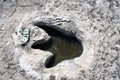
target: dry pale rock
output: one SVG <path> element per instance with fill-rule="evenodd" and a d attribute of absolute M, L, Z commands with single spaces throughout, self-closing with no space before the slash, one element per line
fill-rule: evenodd
<path fill-rule="evenodd" d="M 54 79 L 59 80 L 62 79 L 60 78 L 66 77 L 71 80 L 120 80 L 120 36 L 120 1 L 118 0 L 1 0 L 0 3 L 0 43 L 1 41 L 0 48 L 0 79 L 3 80 L 49 80 L 51 76 L 56 78 Z M 66 60 L 60 63 L 54 67 L 49 69 L 45 68 L 44 64 L 45 60 L 51 56 L 52 56 L 52 53 L 40 50 L 30 49 L 32 48 L 26 45 L 26 50 L 21 49 L 21 46 L 17 45 L 15 45 L 19 43 L 14 43 L 17 38 L 11 36 L 15 31 L 15 29 L 21 30 L 18 28 L 23 26 L 21 25 L 23 24 L 29 26 L 35 26 L 33 24 L 35 20 L 44 22 L 47 24 L 50 24 L 54 25 L 59 28 L 63 29 L 67 31 L 72 31 L 78 39 L 82 41 L 83 49 L 84 49 L 82 55 L 79 57 L 75 58 L 71 60 Z M 29 45 L 35 41 L 31 39 Z M 47 35 L 43 30 L 44 35 Z M 41 53 L 42 57 L 37 52 Z M 38 59 L 39 55 L 41 57 Z M 39 27 L 40 31 L 43 31 L 40 29 Z M 20 42 L 21 45 L 21 41 L 17 41 Z M 31 54 L 29 52 L 30 50 Z"/>

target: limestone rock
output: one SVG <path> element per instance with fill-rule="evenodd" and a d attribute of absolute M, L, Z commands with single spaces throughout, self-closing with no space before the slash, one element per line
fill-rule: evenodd
<path fill-rule="evenodd" d="M 17 35 L 13 35 L 16 41 L 14 42 L 19 45 L 20 45 L 24 44 L 22 45 L 28 45 L 26 44 L 31 45 L 35 42 L 39 40 L 42 42 L 40 43 L 43 43 L 49 41 L 51 37 L 43 30 L 37 27 L 38 26 L 34 26 L 31 24 L 29 22 L 29 25 L 27 21 L 27 23 L 25 22 L 23 22 L 18 28 L 17 26 L 15 33 Z M 25 31 L 26 29 L 26 33 Z"/>
<path fill-rule="evenodd" d="M 59 80 L 64 77 L 67 77 L 67 79 L 72 80 L 120 80 L 120 55 L 119 57 L 120 49 L 120 14 L 120 1 L 118 0 L 1 0 L 0 3 L 0 43 L 1 41 L 0 48 L 0 79 L 3 80 L 49 80 L 51 75 L 57 80 Z M 21 47 L 22 41 L 22 37 L 21 33 L 19 33 L 20 28 L 24 24 L 23 28 L 24 27 L 26 27 L 30 28 L 30 34 L 31 34 L 31 30 L 35 30 L 32 28 L 36 28 L 38 27 L 33 27 L 33 22 L 34 20 L 38 20 L 38 22 L 44 22 L 48 24 L 50 24 L 67 31 L 72 31 L 79 40 L 82 41 L 83 48 L 84 50 L 82 55 L 81 56 L 71 60 L 67 60 L 60 63 L 54 67 L 49 69 L 45 68 L 44 66 L 44 62 L 53 55 L 52 54 L 52 53 L 40 50 L 31 49 L 30 45 L 34 43 L 35 42 L 31 37 L 27 44 L 26 46 L 25 44 L 24 48 Z M 46 33 L 43 32 L 46 37 L 43 38 L 39 37 L 40 39 L 44 39 L 45 40 L 49 39 Z M 29 36 L 34 38 L 36 40 L 38 40 L 38 38 L 35 34 Z M 17 34 L 18 35 L 12 35 L 15 37 L 11 37 L 11 36 L 15 31 L 16 28 Z M 42 31 L 41 29 L 40 32 Z"/>

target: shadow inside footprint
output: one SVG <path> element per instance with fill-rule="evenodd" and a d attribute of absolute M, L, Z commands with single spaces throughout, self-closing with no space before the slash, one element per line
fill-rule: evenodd
<path fill-rule="evenodd" d="M 52 52 L 54 55 L 45 65 L 47 68 L 53 67 L 54 66 L 61 62 L 61 61 L 74 58 L 77 57 L 78 57 L 82 54 L 83 48 L 81 42 L 79 41 L 78 40 L 75 36 L 71 35 L 73 34 L 72 32 L 68 32 L 67 35 L 62 32 L 64 32 L 66 31 L 60 32 L 62 31 L 60 31 L 57 29 L 53 28 L 54 26 L 52 27 L 44 25 L 36 25 L 39 27 L 45 30 L 51 37 L 51 39 L 47 42 L 40 44 L 35 44 L 37 43 L 41 42 L 40 41 L 33 43 L 32 48 L 37 49 L 41 49 L 43 50 Z"/>

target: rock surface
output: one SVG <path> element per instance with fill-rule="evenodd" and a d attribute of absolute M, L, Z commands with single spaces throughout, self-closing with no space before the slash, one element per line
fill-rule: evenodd
<path fill-rule="evenodd" d="M 74 80 L 120 80 L 120 55 L 119 57 L 120 51 L 120 1 L 118 0 L 63 0 L 10 0 L 1 0 L 0 3 L 0 42 L 1 40 L 0 49 L 0 79 L 3 80 L 48 80 L 51 75 L 55 76 L 55 80 L 59 80 L 63 77 L 67 77 L 67 79 Z M 22 26 L 23 22 L 27 23 L 26 20 L 32 24 L 34 21 L 43 22 L 64 29 L 69 32 L 70 31 L 71 31 L 76 34 L 77 38 L 82 41 L 83 47 L 84 50 L 82 55 L 72 60 L 67 60 L 62 62 L 53 68 L 47 69 L 46 69 L 43 64 L 46 57 L 41 64 L 39 61 L 44 58 L 37 58 L 42 55 L 44 56 L 46 52 L 43 51 L 30 49 L 30 53 L 32 54 L 25 54 L 23 53 L 28 53 L 21 50 L 19 51 L 14 40 L 16 38 L 12 37 L 12 35 L 15 31 L 16 28 L 19 28 L 19 26 Z M 47 55 L 53 55 L 49 52 L 47 52 Z M 33 52 L 35 53 L 37 54 L 33 54 Z M 42 54 L 38 54 L 38 53 L 38 52 Z M 21 53 L 22 55 L 19 54 Z M 30 61 L 32 60 L 33 62 Z"/>

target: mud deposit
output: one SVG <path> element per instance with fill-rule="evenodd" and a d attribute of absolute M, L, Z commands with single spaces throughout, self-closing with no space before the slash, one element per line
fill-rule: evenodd
<path fill-rule="evenodd" d="M 81 54 L 83 50 L 82 46 L 80 42 L 81 41 L 78 41 L 76 37 L 70 36 L 68 36 L 61 32 L 53 28 L 46 26 L 41 26 L 39 27 L 43 29 L 51 36 L 51 40 L 45 43 L 32 46 L 33 48 L 40 49 L 52 52 L 54 55 L 51 59 L 51 60 L 46 63 L 46 67 L 49 68 L 54 66 L 61 62 L 61 61 L 74 58 L 77 57 L 79 57 Z"/>

